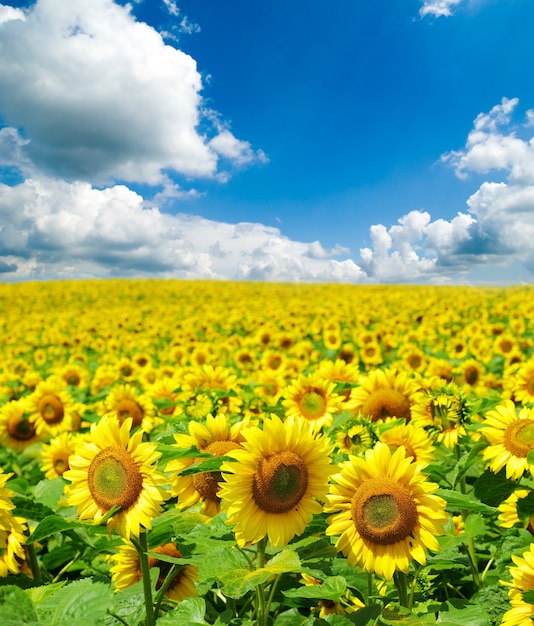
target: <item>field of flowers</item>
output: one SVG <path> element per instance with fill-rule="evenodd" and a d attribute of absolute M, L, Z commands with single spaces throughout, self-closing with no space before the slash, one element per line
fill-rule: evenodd
<path fill-rule="evenodd" d="M 534 602 L 534 287 L 487 288 L 273 284 L 162 280 L 89 280 L 0 285 L 0 620 L 3 626 L 221 625 L 297 626 L 387 624 L 461 626 L 532 625 Z"/>

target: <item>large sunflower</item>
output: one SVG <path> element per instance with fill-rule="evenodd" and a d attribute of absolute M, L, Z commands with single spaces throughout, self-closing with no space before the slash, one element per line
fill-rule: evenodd
<path fill-rule="evenodd" d="M 180 476 L 181 472 L 195 462 L 195 458 L 180 458 L 170 461 L 164 470 L 170 473 L 171 495 L 178 497 L 177 505 L 181 508 L 189 507 L 200 501 L 205 514 L 211 517 L 220 512 L 219 484 L 222 479 L 219 471 L 198 473 L 188 476 Z M 207 416 L 205 425 L 193 421 L 189 422 L 189 435 L 181 434 L 174 434 L 176 448 L 187 449 L 194 445 L 199 451 L 212 454 L 216 456 L 224 456 L 229 451 L 240 447 L 244 439 L 242 432 L 244 428 L 252 426 L 250 421 L 242 421 L 230 426 L 225 415 L 220 414 L 215 417 L 211 415 Z"/>
<path fill-rule="evenodd" d="M 225 462 L 221 468 L 224 479 L 219 494 L 228 513 L 227 523 L 234 525 L 234 531 L 239 545 L 255 543 L 267 536 L 272 546 L 285 546 L 294 536 L 302 533 L 314 514 L 322 512 L 322 506 L 317 500 L 324 501 L 328 488 L 328 479 L 331 473 L 329 453 L 334 449 L 323 436 L 314 436 L 309 423 L 297 420 L 283 422 L 274 414 L 271 419 L 263 421 L 263 429 L 253 428 L 244 431 L 243 449 L 231 450 L 226 454 L 236 460 Z"/>
<path fill-rule="evenodd" d="M 496 473 L 506 466 L 506 477 L 510 479 L 520 479 L 526 470 L 530 470 L 532 476 L 534 476 L 534 466 L 529 464 L 527 458 L 529 452 L 534 449 L 534 409 L 522 408 L 517 414 L 515 404 L 510 400 L 506 400 L 486 414 L 484 424 L 480 431 L 491 444 L 482 452 L 484 460 L 490 461 L 490 469 Z"/>
<path fill-rule="evenodd" d="M 422 394 L 420 386 L 404 372 L 398 373 L 392 369 L 376 369 L 360 379 L 360 386 L 352 390 L 351 399 L 353 403 L 352 409 L 355 413 L 359 413 L 364 417 L 370 417 L 373 421 L 382 420 L 389 417 L 405 418 L 408 422 L 412 416 L 411 409 L 417 402 Z"/>
<path fill-rule="evenodd" d="M 446 502 L 433 493 L 438 488 L 437 484 L 427 482 L 425 475 L 421 473 L 422 464 L 412 462 L 402 445 L 392 454 L 387 445 L 380 442 L 372 449 L 367 451 L 364 459 L 353 456 L 341 465 L 341 472 L 334 476 L 326 510 L 335 513 L 328 520 L 327 535 L 339 536 L 336 546 L 348 559 L 349 566 L 358 566 L 390 581 L 396 569 L 406 573 L 412 560 L 425 564 L 427 548 L 437 551 L 440 547 L 436 537 L 444 533 L 443 526 L 448 521 L 444 511 Z"/>
<path fill-rule="evenodd" d="M 89 440 L 81 442 L 73 455 L 69 457 L 70 469 L 62 475 L 72 483 L 68 492 L 68 503 L 77 507 L 79 519 L 93 519 L 97 523 L 115 506 L 119 507 L 119 511 L 107 521 L 108 529 L 115 529 L 122 537 L 138 536 L 142 527 L 151 529 L 151 520 L 161 512 L 165 494 L 160 485 L 166 483 L 165 477 L 154 468 L 160 456 L 156 449 L 156 443 L 142 442 L 143 432 L 140 428 L 130 437 L 132 419 L 127 417 L 121 425 L 115 414 L 107 414 L 99 422 L 92 425 Z"/>
<path fill-rule="evenodd" d="M 509 569 L 513 581 L 509 582 L 501 581 L 502 584 L 510 587 L 508 594 L 512 608 L 505 613 L 500 626 L 531 626 L 533 622 L 534 612 L 534 604 L 527 602 L 523 599 L 523 593 L 534 591 L 534 544 L 531 544 L 529 549 L 524 552 L 522 556 L 511 555 L 515 566 L 510 566 Z"/>
<path fill-rule="evenodd" d="M 110 560 L 113 564 L 110 570 L 114 587 L 118 591 L 128 587 L 140 581 L 142 577 L 139 555 L 137 550 L 131 542 L 123 539 L 124 543 L 117 548 L 117 553 L 111 556 Z M 195 584 L 198 579 L 198 567 L 191 564 L 180 566 L 164 595 L 177 603 L 187 597 L 196 597 L 198 593 Z M 170 563 L 149 555 L 148 563 L 150 568 L 157 566 L 160 572 L 156 585 L 156 590 L 162 586 L 171 567 Z M 154 548 L 150 548 L 150 552 L 181 559 L 181 554 L 174 543 L 168 543 Z"/>

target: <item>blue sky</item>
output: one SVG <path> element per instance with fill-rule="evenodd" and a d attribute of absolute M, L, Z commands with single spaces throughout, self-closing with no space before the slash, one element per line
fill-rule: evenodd
<path fill-rule="evenodd" d="M 395 282 L 484 284 L 534 282 L 534 86 L 532 79 L 534 4 L 529 0 L 389 0 L 383 3 L 302 0 L 259 2 L 207 0 L 144 0 L 128 4 L 106 0 L 41 0 L 0 4 L 0 280 L 125 276 L 141 276 L 367 283 Z"/>

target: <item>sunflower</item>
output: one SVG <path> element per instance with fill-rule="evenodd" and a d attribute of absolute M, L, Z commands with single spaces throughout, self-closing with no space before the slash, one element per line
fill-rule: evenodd
<path fill-rule="evenodd" d="M 534 604 L 527 602 L 523 599 L 523 593 L 534 591 L 534 544 L 531 544 L 529 549 L 524 552 L 522 556 L 512 555 L 512 560 L 515 566 L 509 566 L 509 570 L 512 577 L 512 582 L 500 581 L 503 585 L 510 587 L 508 594 L 510 599 L 510 603 L 512 608 L 505 613 L 502 619 L 501 626 L 531 626 L 534 615 Z"/>
<path fill-rule="evenodd" d="M 219 494 L 227 511 L 227 523 L 234 525 L 236 540 L 240 546 L 255 543 L 267 536 L 272 546 L 284 546 L 296 535 L 300 535 L 315 514 L 323 511 L 319 501 L 324 501 L 328 488 L 328 481 L 331 471 L 329 455 L 333 448 L 322 435 L 315 436 L 308 422 L 297 420 L 282 422 L 274 413 L 271 418 L 263 421 L 263 429 L 253 428 L 244 431 L 243 449 L 230 450 L 227 454 L 235 461 L 226 461 L 221 468 L 224 479 Z"/>
<path fill-rule="evenodd" d="M 141 566 L 137 550 L 129 540 L 123 539 L 123 545 L 119 546 L 116 554 L 112 555 L 109 559 L 113 564 L 110 570 L 113 584 L 117 592 L 139 582 L 142 578 Z M 198 579 L 198 567 L 191 564 L 180 566 L 164 595 L 169 599 L 178 602 L 187 597 L 196 597 L 198 593 L 195 584 Z M 172 564 L 149 555 L 148 561 L 150 568 L 157 566 L 160 572 L 156 584 L 156 590 L 160 589 L 163 584 Z M 181 554 L 174 543 L 168 543 L 148 550 L 152 553 L 156 553 L 176 558 L 182 558 Z"/>
<path fill-rule="evenodd" d="M 489 411 L 485 416 L 484 425 L 480 430 L 481 434 L 485 436 L 490 445 L 483 452 L 483 459 L 490 462 L 489 468 L 496 473 L 506 466 L 506 478 L 511 479 L 519 479 L 527 469 L 534 477 L 534 466 L 529 464 L 527 458 L 529 452 L 534 449 L 534 409 L 522 408 L 517 415 L 515 404 L 510 400 L 506 400 L 493 410 Z"/>
<path fill-rule="evenodd" d="M 15 507 L 11 499 L 14 495 L 13 491 L 5 486 L 7 482 L 11 477 L 14 473 L 5 474 L 2 468 L 0 466 L 0 525 L 4 519 L 11 514 L 11 512 Z"/>
<path fill-rule="evenodd" d="M 285 389 L 283 394 L 285 398 L 282 403 L 285 408 L 286 416 L 305 420 L 313 424 L 316 429 L 324 425 L 331 425 L 334 414 L 341 411 L 343 398 L 334 392 L 335 384 L 315 374 L 301 375 Z"/>
<path fill-rule="evenodd" d="M 341 472 L 332 477 L 335 482 L 328 497 L 329 503 L 325 510 L 335 513 L 328 520 L 327 535 L 339 537 L 335 546 L 347 557 L 349 566 L 358 566 L 387 580 L 391 580 L 396 569 L 407 573 L 411 561 L 415 560 L 424 566 L 426 562 L 426 548 L 437 551 L 440 547 L 436 537 L 444 533 L 443 527 L 447 522 L 444 500 L 434 494 L 439 485 L 426 481 L 425 475 L 421 473 L 422 464 L 412 462 L 411 457 L 406 457 L 405 447 L 401 446 L 392 454 L 387 445 L 379 441 L 373 449 L 367 451 L 364 459 L 352 456 L 348 461 L 341 464 Z"/>
<path fill-rule="evenodd" d="M 89 386 L 90 374 L 86 367 L 78 363 L 69 363 L 58 369 L 57 375 L 65 381 L 65 383 L 69 386 L 80 388 L 85 388 Z"/>
<path fill-rule="evenodd" d="M 468 421 L 469 416 L 465 401 L 462 395 L 451 386 L 429 392 L 427 395 L 422 396 L 412 410 L 414 424 L 426 429 L 440 442 L 447 448 L 453 450 L 458 443 L 459 438 L 467 434 L 465 427 Z"/>
<path fill-rule="evenodd" d="M 337 433 L 336 440 L 336 444 L 338 449 L 343 452 L 354 455 L 358 455 L 364 452 L 368 449 L 374 446 L 378 439 L 377 434 L 372 422 L 361 421 L 360 423 L 351 422 L 352 425 L 345 431 L 343 430 Z"/>
<path fill-rule="evenodd" d="M 361 378 L 359 387 L 353 389 L 351 396 L 354 403 L 353 411 L 358 412 L 364 417 L 370 417 L 373 421 L 382 420 L 388 417 L 405 418 L 408 422 L 412 416 L 411 408 L 418 402 L 422 395 L 419 385 L 404 372 L 399 373 L 393 369 L 378 369 Z"/>
<path fill-rule="evenodd" d="M 19 451 L 23 450 L 32 444 L 41 441 L 42 437 L 37 434 L 35 423 L 29 419 L 24 399 L 19 400 L 11 400 L 0 408 L 0 444 L 8 448 Z"/>
<path fill-rule="evenodd" d="M 530 403 L 534 403 L 534 359 L 521 365 L 518 370 L 514 378 L 513 395 L 516 401 L 525 404 Z"/>
<path fill-rule="evenodd" d="M 517 506 L 519 500 L 528 496 L 532 492 L 528 489 L 517 489 L 498 506 L 499 512 L 498 521 L 503 528 L 511 528 L 521 521 L 518 515 Z M 529 529 L 534 527 L 533 521 L 529 521 Z"/>
<path fill-rule="evenodd" d="M 119 507 L 119 511 L 107 521 L 108 530 L 115 529 L 122 537 L 138 536 L 141 528 L 151 528 L 151 520 L 161 512 L 166 495 L 161 486 L 167 479 L 155 469 L 160 455 L 156 450 L 156 443 L 142 442 L 143 432 L 140 428 L 131 437 L 132 419 L 127 417 L 121 425 L 115 414 L 107 414 L 97 423 L 91 425 L 90 437 L 79 444 L 74 454 L 69 459 L 70 469 L 62 475 L 73 484 L 69 487 L 68 499 L 69 505 L 76 506 L 80 519 L 92 519 L 97 523 L 114 507 Z"/>
<path fill-rule="evenodd" d="M 129 384 L 120 384 L 113 387 L 104 402 L 104 410 L 115 414 L 121 423 L 127 418 L 132 418 L 132 428 L 141 427 L 145 432 L 150 433 L 156 423 L 154 415 L 155 409 L 149 397 L 144 394 L 139 394 L 133 386 Z"/>
<path fill-rule="evenodd" d="M 41 453 L 41 458 L 42 462 L 41 469 L 44 472 L 47 479 L 52 479 L 62 476 L 69 468 L 69 457 L 74 453 L 77 441 L 80 435 L 74 435 L 69 432 L 65 432 L 52 439 L 48 444 L 44 444 Z"/>
<path fill-rule="evenodd" d="M 396 425 L 383 430 L 379 436 L 380 441 L 386 443 L 392 452 L 402 445 L 405 449 L 407 457 L 412 457 L 414 462 L 419 462 L 427 464 L 434 460 L 434 449 L 431 438 L 423 428 L 413 423 Z M 385 425 L 387 425 L 387 419 Z"/>
<path fill-rule="evenodd" d="M 26 521 L 22 518 L 9 515 L 4 517 L 0 517 L 0 577 L 4 577 L 10 574 L 19 574 L 21 570 L 21 566 L 24 562 L 26 557 L 24 549 L 24 545 L 26 540 L 27 526 Z"/>
<path fill-rule="evenodd" d="M 220 473 L 215 471 L 199 473 L 188 476 L 180 476 L 181 472 L 195 462 L 203 459 L 185 458 L 170 460 L 166 467 L 165 471 L 170 473 L 169 479 L 171 483 L 171 494 L 178 497 L 177 505 L 181 508 L 189 507 L 201 501 L 203 510 L 206 515 L 212 517 L 220 512 L 219 484 L 222 479 Z M 175 434 L 175 447 L 187 449 L 193 446 L 202 452 L 209 453 L 215 456 L 224 456 L 229 451 L 240 447 L 244 440 L 243 429 L 255 424 L 248 421 L 242 421 L 230 426 L 224 414 L 215 416 L 207 415 L 205 425 L 193 421 L 189 422 L 189 435 Z"/>
<path fill-rule="evenodd" d="M 72 420 L 71 413 L 75 402 L 66 389 L 66 383 L 61 379 L 54 376 L 47 379 L 38 384 L 35 390 L 27 399 L 27 409 L 30 414 L 30 419 L 35 425 L 37 435 L 56 435 L 62 432 L 70 430 L 72 426 Z"/>

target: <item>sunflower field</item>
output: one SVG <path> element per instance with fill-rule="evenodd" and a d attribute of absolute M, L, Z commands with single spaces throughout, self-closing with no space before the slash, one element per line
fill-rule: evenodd
<path fill-rule="evenodd" d="M 531 626 L 534 609 L 534 287 L 479 288 L 434 286 L 273 284 L 205 281 L 111 279 L 0 284 L 0 620 L 3 626 L 234 625 L 285 626 L 354 625 Z"/>

